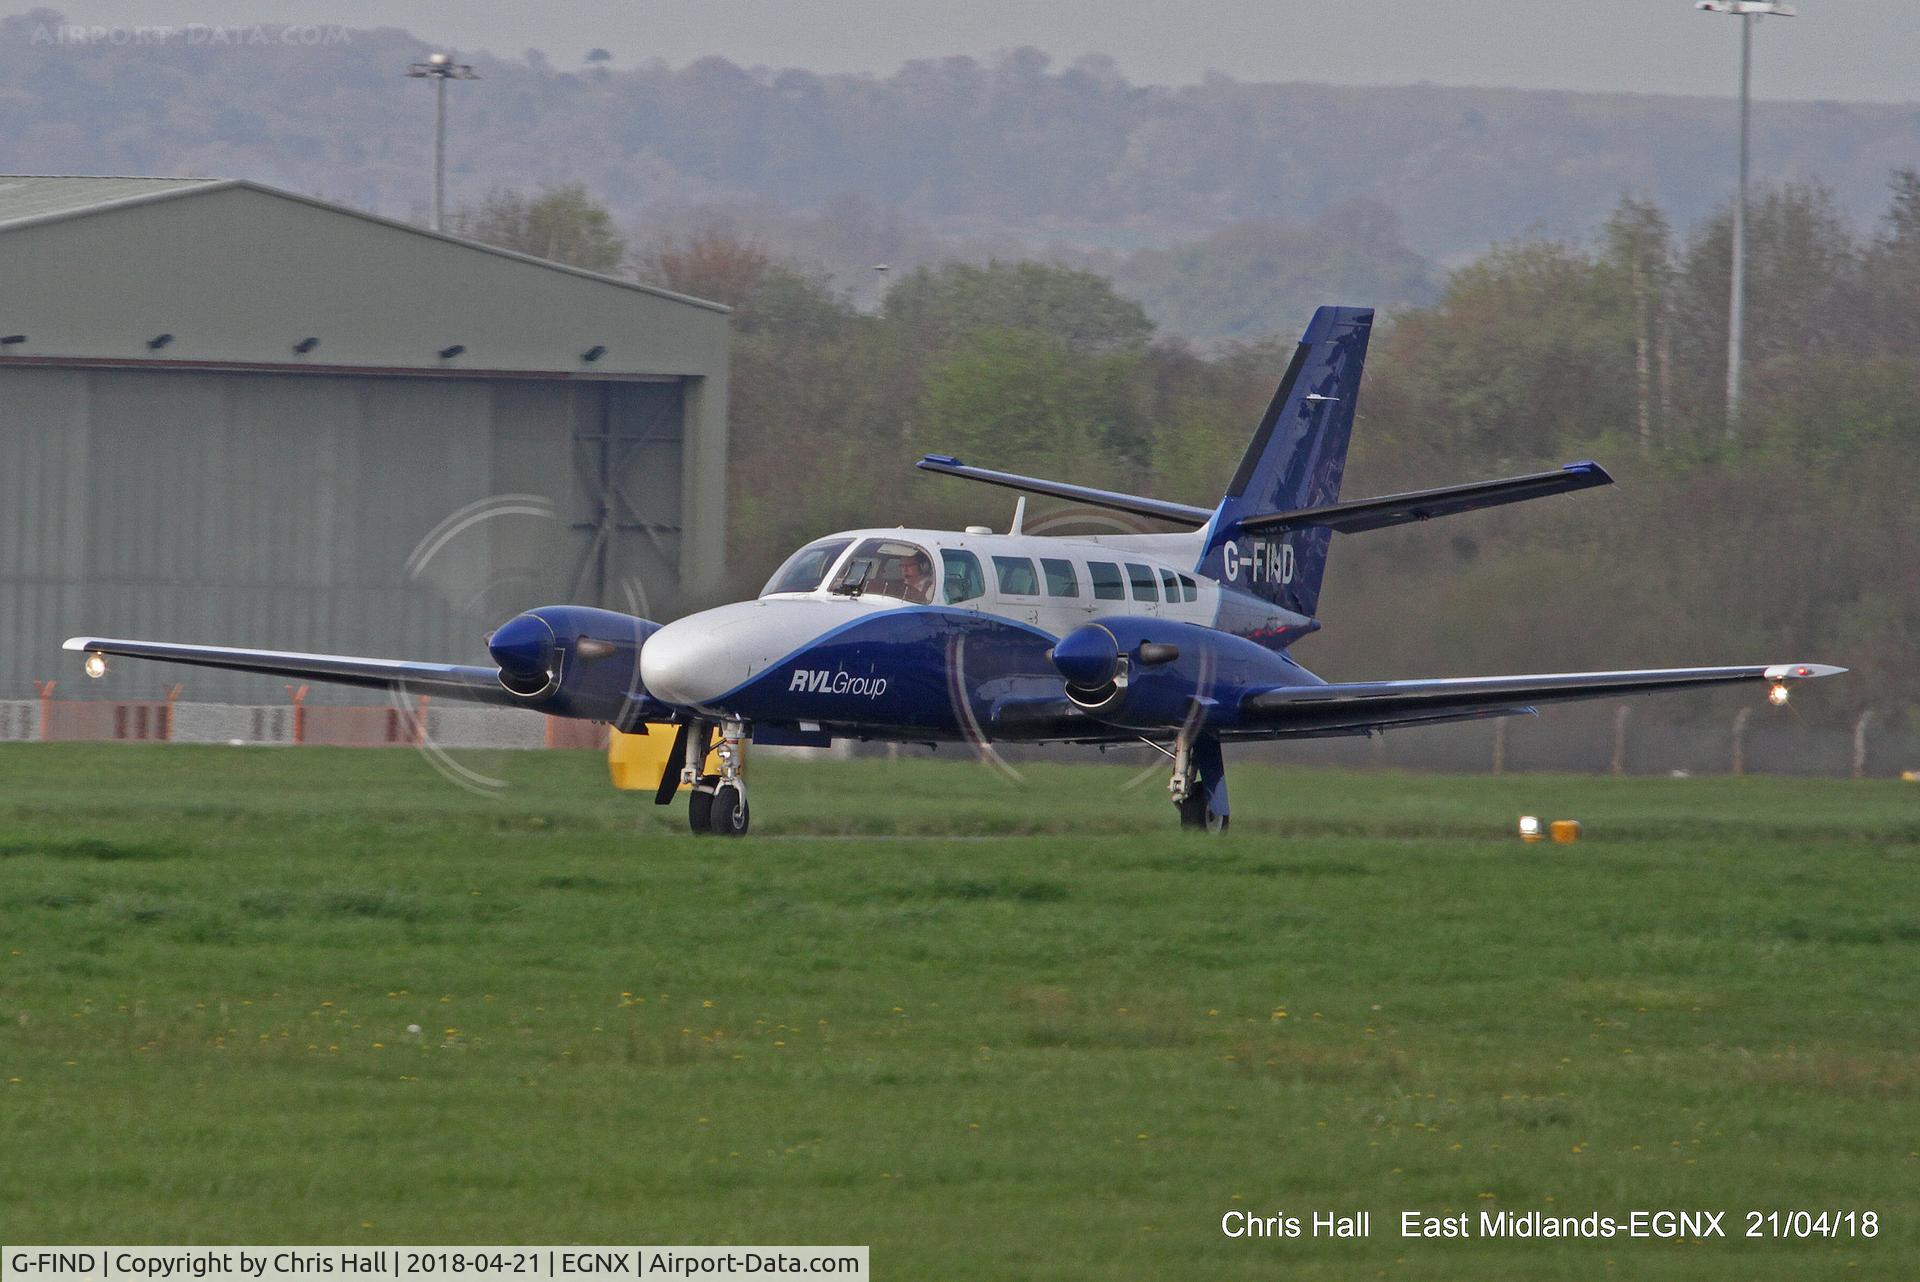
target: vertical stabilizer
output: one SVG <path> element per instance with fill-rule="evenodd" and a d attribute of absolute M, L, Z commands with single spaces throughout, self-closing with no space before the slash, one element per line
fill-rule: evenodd
<path fill-rule="evenodd" d="M 1262 535 L 1241 532 L 1240 523 L 1248 518 L 1321 506 L 1337 502 L 1374 314 L 1372 309 L 1327 306 L 1317 309 L 1206 533 L 1198 572 L 1311 618 L 1315 613 L 1332 531 L 1320 526 Z"/>

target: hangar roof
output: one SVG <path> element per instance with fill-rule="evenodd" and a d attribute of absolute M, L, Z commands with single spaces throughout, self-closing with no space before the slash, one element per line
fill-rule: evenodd
<path fill-rule="evenodd" d="M 241 179 L 0 175 L 0 329 L 21 340 L 0 349 L 0 363 L 60 362 L 376 370 L 456 375 L 541 373 L 596 378 L 725 374 L 726 307 L 659 288 L 608 277 Z"/>
<path fill-rule="evenodd" d="M 0 176 L 0 229 L 10 223 L 67 215 L 140 197 L 191 189 L 217 180 L 206 179 L 99 176 L 39 175 L 31 176 Z"/>

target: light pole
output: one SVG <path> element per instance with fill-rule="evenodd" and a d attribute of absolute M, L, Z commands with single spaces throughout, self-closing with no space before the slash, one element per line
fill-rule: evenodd
<path fill-rule="evenodd" d="M 436 109 L 434 177 L 433 229 L 437 232 L 444 231 L 444 160 L 446 121 L 446 85 L 449 80 L 474 80 L 479 78 L 470 65 L 454 63 L 448 54 L 435 53 L 425 61 L 411 64 L 406 74 L 410 78 L 426 78 L 435 81 Z"/>
<path fill-rule="evenodd" d="M 1733 219 L 1727 379 L 1727 438 L 1736 436 L 1740 408 L 1744 333 L 1745 289 L 1745 224 L 1749 162 L 1750 79 L 1753 25 L 1763 16 L 1797 16 L 1791 5 L 1770 0 L 1696 0 L 1695 9 L 1732 15 L 1741 19 L 1741 49 L 1738 190 Z"/>

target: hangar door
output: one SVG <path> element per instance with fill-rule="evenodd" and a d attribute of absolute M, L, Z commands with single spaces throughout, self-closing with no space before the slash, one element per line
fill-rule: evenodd
<path fill-rule="evenodd" d="M 681 599 L 683 395 L 678 381 L 639 382 L 43 368 L 0 371 L 0 444 L 10 462 L 0 476 L 0 697 L 20 698 L 61 671 L 60 637 L 85 633 L 482 662 L 485 631 L 524 607 L 573 600 L 665 618 Z M 75 688 L 85 698 L 144 698 L 178 680 L 188 701 L 275 702 L 286 698 L 280 681 L 218 671 L 118 665 L 104 681 Z M 314 690 L 315 700 L 360 698 L 353 691 Z"/>
<path fill-rule="evenodd" d="M 670 607 L 679 595 L 681 558 L 684 403 L 683 387 L 678 381 L 653 383 L 611 382 L 587 385 L 574 423 L 573 460 L 579 487 L 580 509 L 572 527 L 579 535 L 572 599 L 578 602 L 645 615 Z"/>

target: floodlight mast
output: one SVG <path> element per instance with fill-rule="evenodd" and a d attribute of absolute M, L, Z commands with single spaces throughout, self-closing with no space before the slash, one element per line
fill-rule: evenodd
<path fill-rule="evenodd" d="M 1797 17 L 1793 5 L 1772 0 L 1696 0 L 1695 9 L 1740 17 L 1741 21 L 1741 48 L 1738 189 L 1733 216 L 1726 408 L 1726 432 L 1729 440 L 1737 436 L 1742 389 L 1745 295 L 1745 224 L 1749 163 L 1750 85 L 1752 32 L 1755 21 L 1764 16 Z"/>
<path fill-rule="evenodd" d="M 406 74 L 410 78 L 426 78 L 435 81 L 436 109 L 434 176 L 433 228 L 437 232 L 444 231 L 444 165 L 446 122 L 446 85 L 449 80 L 475 80 L 479 78 L 470 65 L 455 63 L 448 54 L 434 53 L 425 61 L 411 64 Z"/>

